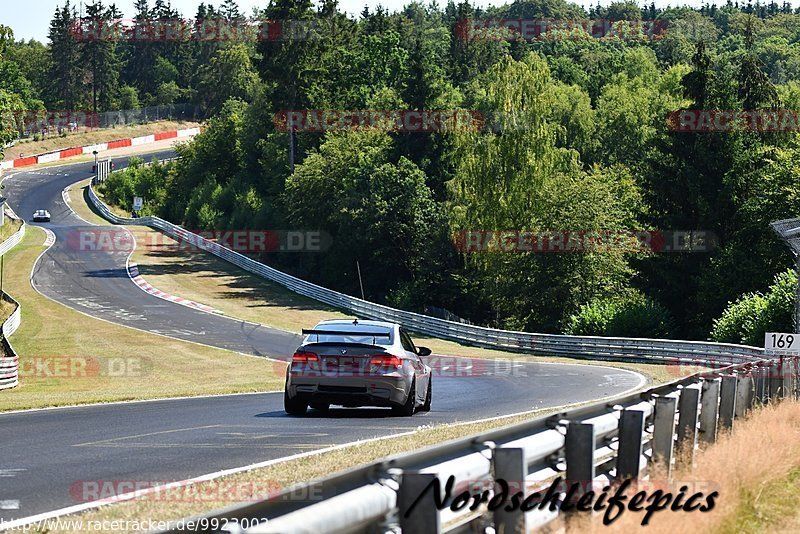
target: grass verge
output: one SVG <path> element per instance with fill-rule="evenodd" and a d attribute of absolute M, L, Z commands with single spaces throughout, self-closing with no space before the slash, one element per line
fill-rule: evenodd
<path fill-rule="evenodd" d="M 14 312 L 15 306 L 11 303 L 4 300 L 0 300 L 0 324 L 4 323 L 9 316 Z M 0 338 L 2 335 L 0 333 Z"/>
<path fill-rule="evenodd" d="M 705 497 L 714 491 L 718 492 L 714 508 L 705 512 L 695 510 L 690 512 L 665 510 L 654 513 L 646 526 L 641 525 L 645 513 L 626 511 L 608 527 L 601 523 L 602 513 L 588 519 L 584 513 L 568 524 L 568 531 L 624 533 L 638 531 L 656 534 L 671 534 L 679 532 L 744 533 L 781 532 L 800 532 L 800 516 L 797 505 L 800 500 L 800 402 L 786 401 L 754 411 L 748 418 L 737 422 L 733 431 L 719 436 L 717 442 L 696 454 L 694 469 L 685 468 L 675 471 L 672 483 L 657 485 L 675 497 L 684 485 L 688 487 L 686 497 L 701 491 L 705 496 L 698 501 L 705 505 Z M 664 479 L 663 475 L 655 474 L 653 478 Z M 646 488 L 651 496 L 655 488 Z"/>
<path fill-rule="evenodd" d="M 22 242 L 6 255 L 4 288 L 22 305 L 22 324 L 11 340 L 20 358 L 21 379 L 19 387 L 5 391 L 0 396 L 0 410 L 7 410 L 87 403 L 197 395 L 279 390 L 284 385 L 274 369 L 275 361 L 241 355 L 229 351 L 162 337 L 88 317 L 42 296 L 31 287 L 29 277 L 33 264 L 43 249 L 44 231 L 31 226 Z"/>
<path fill-rule="evenodd" d="M 8 217 L 5 217 L 5 223 L 0 228 L 0 243 L 4 242 L 8 238 L 19 230 L 22 225 L 22 221 Z"/>
<path fill-rule="evenodd" d="M 11 160 L 23 156 L 30 156 L 68 148 L 76 147 L 148 135 L 165 131 L 197 127 L 199 123 L 182 121 L 160 121 L 144 124 L 103 129 L 98 129 L 68 135 L 64 137 L 55 136 L 39 141 L 24 141 L 4 150 L 5 160 Z"/>

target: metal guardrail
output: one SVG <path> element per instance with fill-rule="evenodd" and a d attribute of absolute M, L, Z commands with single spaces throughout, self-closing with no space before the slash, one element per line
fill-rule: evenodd
<path fill-rule="evenodd" d="M 456 322 L 384 306 L 334 291 L 284 273 L 155 216 L 136 218 L 117 217 L 98 197 L 91 186 L 88 197 L 94 206 L 107 220 L 117 224 L 143 225 L 158 229 L 176 240 L 193 245 L 252 273 L 277 283 L 294 292 L 365 318 L 397 322 L 413 332 L 480 347 L 551 356 L 565 356 L 590 359 L 660 363 L 695 363 L 699 365 L 720 365 L 747 361 L 764 355 L 764 348 L 709 342 L 637 338 L 595 337 L 535 333 L 501 330 Z"/>
<path fill-rule="evenodd" d="M 0 298 L 14 305 L 15 309 L 9 317 L 2 325 L 2 336 L 0 340 L 2 347 L 2 353 L 0 353 L 0 390 L 12 388 L 17 386 L 19 382 L 19 363 L 17 355 L 10 343 L 9 338 L 19 327 L 21 320 L 21 307 L 18 302 L 4 292 L 0 292 Z M 0 257 L 20 242 L 24 236 L 26 226 L 24 220 L 19 230 L 1 244 L 0 245 Z"/>
<path fill-rule="evenodd" d="M 800 399 L 799 356 L 735 364 L 717 371 L 698 373 L 648 390 L 606 400 L 591 405 L 538 418 L 390 458 L 285 490 L 260 502 L 244 503 L 205 515 L 172 522 L 169 532 L 245 532 L 254 534 L 352 532 L 481 532 L 492 525 L 495 532 L 519 533 L 566 517 L 561 508 L 535 507 L 526 513 L 481 507 L 472 512 L 466 505 L 458 509 L 456 496 L 464 490 L 474 493 L 488 490 L 490 499 L 498 490 L 498 478 L 523 489 L 525 496 L 545 491 L 558 476 L 564 480 L 556 501 L 563 501 L 566 488 L 578 482 L 571 503 L 589 489 L 599 493 L 603 487 L 629 479 L 647 481 L 657 463 L 667 479 L 679 465 L 691 465 L 698 443 L 713 443 L 721 432 L 730 429 L 753 407 L 788 397 Z M 450 475 L 455 479 L 453 490 L 439 510 L 431 492 L 419 497 L 436 478 L 444 489 Z"/>

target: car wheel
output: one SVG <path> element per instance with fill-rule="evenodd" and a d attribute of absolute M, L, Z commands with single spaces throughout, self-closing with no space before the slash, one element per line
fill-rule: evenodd
<path fill-rule="evenodd" d="M 326 412 L 329 411 L 330 405 L 329 403 L 311 403 L 310 406 L 312 409 L 317 410 L 322 412 Z"/>
<path fill-rule="evenodd" d="M 297 397 L 293 399 L 289 398 L 288 394 L 285 390 L 284 397 L 284 407 L 286 412 L 290 415 L 300 416 L 305 414 L 308 406 L 307 402 Z"/>
<path fill-rule="evenodd" d="M 407 417 L 411 416 L 415 413 L 416 409 L 416 398 L 415 379 L 412 383 L 408 396 L 405 403 L 401 406 L 397 406 L 393 408 L 394 411 L 397 415 Z"/>
<path fill-rule="evenodd" d="M 419 409 L 420 411 L 425 412 L 429 412 L 431 407 L 432 395 L 432 381 L 429 376 L 427 392 L 425 402 Z"/>

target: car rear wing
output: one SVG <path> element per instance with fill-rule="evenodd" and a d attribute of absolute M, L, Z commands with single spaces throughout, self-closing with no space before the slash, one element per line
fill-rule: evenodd
<path fill-rule="evenodd" d="M 319 342 L 319 335 L 325 335 L 347 337 L 373 337 L 373 345 L 377 343 L 377 338 L 384 338 L 391 339 L 391 332 L 367 332 L 351 331 L 329 330 L 307 329 L 302 329 L 302 335 L 316 335 Z"/>

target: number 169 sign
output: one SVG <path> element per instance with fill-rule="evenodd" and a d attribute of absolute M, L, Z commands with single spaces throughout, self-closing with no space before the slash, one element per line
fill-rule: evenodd
<path fill-rule="evenodd" d="M 796 353 L 800 352 L 800 334 L 784 333 L 777 333 L 767 332 L 765 335 L 765 343 L 764 347 L 767 352 L 780 353 Z"/>

